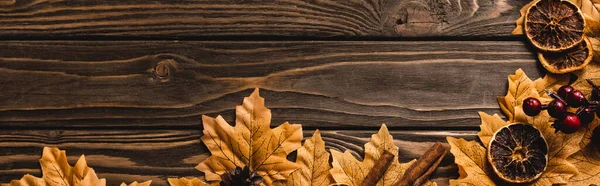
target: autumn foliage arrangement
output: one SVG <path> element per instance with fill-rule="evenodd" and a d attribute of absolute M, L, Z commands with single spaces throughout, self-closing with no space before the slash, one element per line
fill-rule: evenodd
<path fill-rule="evenodd" d="M 450 180 L 450 185 L 590 185 L 600 183 L 600 89 L 595 85 L 600 83 L 600 0 L 534 0 L 523 7 L 513 34 L 525 36 L 538 54 L 539 61 L 548 72 L 545 77 L 532 80 L 520 69 L 508 77 L 508 93 L 498 98 L 498 103 L 506 119 L 494 114 L 478 113 L 481 119 L 480 130 L 477 134 L 479 140 L 468 141 L 464 139 L 451 137 L 446 138 L 459 170 L 459 178 Z M 304 139 L 301 125 L 286 122 L 271 129 L 271 111 L 265 106 L 265 102 L 257 89 L 236 108 L 235 123 L 230 124 L 221 116 L 214 117 L 202 116 L 203 130 L 202 141 L 211 152 L 211 156 L 198 164 L 195 168 L 205 174 L 204 178 L 169 178 L 168 183 L 173 186 L 242 186 L 274 185 L 279 186 L 328 185 L 379 186 L 438 185 L 428 179 L 447 153 L 447 149 L 440 143 L 436 143 L 419 158 L 408 162 L 400 162 L 397 146 L 384 123 L 364 146 L 364 158 L 360 158 L 348 151 L 342 152 L 332 149 L 327 149 L 319 131 L 315 131 L 311 138 Z M 44 148 L 41 161 L 42 178 L 28 175 L 1 186 L 106 186 L 106 180 L 98 177 L 82 155 L 74 166 L 68 165 L 66 152 L 55 148 Z M 124 186 L 150 186 L 150 181 L 120 185 Z M 288 158 L 295 152 L 295 158 Z"/>

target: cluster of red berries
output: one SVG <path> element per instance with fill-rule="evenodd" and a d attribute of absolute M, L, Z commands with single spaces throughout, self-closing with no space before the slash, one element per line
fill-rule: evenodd
<path fill-rule="evenodd" d="M 546 109 L 551 117 L 556 118 L 556 120 L 553 125 L 557 132 L 560 131 L 567 134 L 576 132 L 580 128 L 592 122 L 594 118 L 594 113 L 600 117 L 600 109 L 596 109 L 600 106 L 600 90 L 592 81 L 588 80 L 587 81 L 593 88 L 591 99 L 589 102 L 582 92 L 573 88 L 571 85 L 564 85 L 558 89 L 557 93 L 548 90 L 547 93 L 555 99 L 547 105 L 543 105 L 538 99 L 530 97 L 523 101 L 523 111 L 529 116 L 534 116 L 539 114 L 542 110 Z M 574 113 L 566 111 L 568 107 L 579 109 Z"/>

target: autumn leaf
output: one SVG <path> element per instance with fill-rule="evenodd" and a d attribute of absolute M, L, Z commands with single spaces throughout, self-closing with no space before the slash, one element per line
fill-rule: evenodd
<path fill-rule="evenodd" d="M 446 137 L 447 140 L 451 148 L 450 152 L 455 156 L 455 162 L 458 166 L 459 170 L 459 178 L 457 179 L 450 180 L 450 185 L 496 185 L 490 176 L 494 174 L 491 168 L 486 159 L 487 155 L 486 149 L 474 141 L 467 141 L 463 139 L 458 139 L 451 137 Z"/>
<path fill-rule="evenodd" d="M 184 178 L 168 178 L 169 185 L 172 186 L 219 186 L 219 183 L 208 184 L 197 178 L 190 179 Z"/>
<path fill-rule="evenodd" d="M 569 184 L 578 185 L 589 185 L 596 184 L 600 183 L 600 152 L 591 142 L 592 132 L 596 127 L 600 126 L 600 122 L 597 118 L 585 128 L 584 135 L 579 145 L 581 149 L 576 153 L 572 155 L 568 159 L 569 162 L 573 164 L 575 168 L 579 170 L 579 174 L 576 175 L 569 180 Z"/>
<path fill-rule="evenodd" d="M 5 185 L 15 186 L 24 185 L 37 185 L 60 186 L 106 186 L 106 179 L 98 179 L 98 178 L 93 169 L 88 167 L 84 155 L 81 156 L 73 168 L 70 166 L 67 160 L 66 152 L 57 148 L 52 148 L 44 147 L 42 157 L 39 161 L 41 166 L 43 178 L 37 178 L 30 175 L 26 175 L 20 180 L 15 180 L 10 183 Z"/>
<path fill-rule="evenodd" d="M 220 175 L 233 168 L 248 166 L 251 171 L 256 171 L 264 180 L 266 185 L 272 185 L 273 181 L 284 180 L 299 167 L 296 164 L 286 159 L 287 154 L 299 148 L 303 137 L 301 125 L 285 123 L 273 129 L 270 128 L 271 118 L 271 111 L 264 106 L 264 98 L 259 96 L 259 91 L 257 88 L 250 96 L 245 98 L 242 105 L 236 107 L 236 117 L 235 126 L 231 126 L 220 116 L 213 118 L 206 116 L 202 117 L 204 129 L 204 134 L 201 139 L 211 152 L 211 156 L 197 166 L 195 168 L 205 173 L 205 177 L 207 181 L 217 181 L 221 180 Z"/>
<path fill-rule="evenodd" d="M 520 9 L 520 15 L 521 15 L 518 20 L 517 18 L 516 25 L 516 27 L 512 32 L 513 35 L 523 35 L 524 33 L 524 27 L 523 29 L 525 14 L 526 16 L 527 10 L 538 0 L 532 0 L 532 1 L 525 5 Z"/>
<path fill-rule="evenodd" d="M 486 148 L 487 148 L 489 144 L 494 133 L 501 128 L 509 124 L 509 123 L 505 121 L 496 114 L 492 116 L 489 115 L 483 112 L 479 112 L 480 117 L 482 122 L 480 126 L 480 132 L 478 132 L 478 135 L 481 141 Z"/>
<path fill-rule="evenodd" d="M 349 151 L 341 152 L 334 150 L 330 150 L 333 158 L 333 167 L 330 172 L 337 183 L 342 183 L 351 186 L 360 186 L 362 182 L 381 154 L 385 151 L 391 152 L 394 156 L 393 161 L 377 183 L 377 185 L 386 186 L 394 184 L 403 176 L 408 167 L 417 160 L 413 160 L 407 163 L 400 163 L 398 160 L 398 147 L 393 143 L 393 139 L 385 125 L 382 125 L 378 133 L 371 136 L 371 141 L 365 144 L 365 157 L 363 161 L 356 159 Z M 432 182 L 429 182 L 424 185 L 436 185 Z"/>
<path fill-rule="evenodd" d="M 296 163 L 300 168 L 291 174 L 290 178 L 288 180 L 280 182 L 275 182 L 275 185 L 288 186 L 302 186 L 306 185 L 317 186 L 327 186 L 333 183 L 333 178 L 330 173 L 331 166 L 329 164 L 330 154 L 325 149 L 325 143 L 322 139 L 319 130 L 316 130 L 313 136 L 305 141 L 303 146 L 297 152 Z"/>
<path fill-rule="evenodd" d="M 35 177 L 31 175 L 27 174 L 19 180 L 13 180 L 8 184 L 2 184 L 2 186 L 37 186 L 46 185 L 44 179 Z"/>
<path fill-rule="evenodd" d="M 150 186 L 151 184 L 151 180 L 141 183 L 137 183 L 139 182 L 135 181 L 132 183 L 128 185 L 129 184 L 123 183 L 119 186 Z"/>
<path fill-rule="evenodd" d="M 600 20 L 600 0 L 569 0 L 573 3 L 579 7 L 584 15 L 588 16 L 593 19 L 596 20 Z"/>
<path fill-rule="evenodd" d="M 552 100 L 550 99 L 539 96 L 546 93 L 543 91 L 547 89 L 552 90 L 556 90 L 561 86 L 568 83 L 570 78 L 568 75 L 562 75 L 548 74 L 543 78 L 538 78 L 537 80 L 533 81 L 528 77 L 522 69 L 518 69 L 514 75 L 508 75 L 508 90 L 506 95 L 498 97 L 498 102 L 501 109 L 511 122 L 514 120 L 514 107 L 521 104 L 523 100 L 529 97 L 534 97 L 539 98 L 542 103 L 548 103 Z"/>

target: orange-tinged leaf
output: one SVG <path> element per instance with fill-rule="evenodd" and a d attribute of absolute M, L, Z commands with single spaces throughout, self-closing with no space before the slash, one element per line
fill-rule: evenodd
<path fill-rule="evenodd" d="M 27 174 L 19 180 L 12 180 L 10 183 L 6 184 L 2 184 L 2 186 L 41 186 L 45 185 L 44 179 L 35 177 L 31 175 Z"/>
<path fill-rule="evenodd" d="M 31 184 L 36 185 L 59 186 L 106 186 L 106 180 L 98 178 L 94 170 L 88 166 L 84 155 L 81 156 L 74 167 L 70 166 L 67 160 L 66 152 L 57 148 L 44 147 L 42 157 L 39 161 L 41 166 L 42 174 L 42 178 L 37 178 L 30 175 L 26 175 L 20 180 L 15 180 L 10 183 L 11 186 L 18 185 L 24 185 Z"/>
<path fill-rule="evenodd" d="M 567 161 L 568 157 L 575 153 L 580 149 L 579 144 L 583 136 L 583 130 L 579 130 L 578 132 L 571 134 L 565 134 L 561 132 L 556 133 L 554 128 L 551 125 L 553 122 L 551 118 L 546 112 L 542 112 L 540 115 L 533 117 L 528 116 L 523 112 L 522 108 L 519 106 L 514 109 L 516 110 L 515 117 L 516 122 L 531 124 L 535 126 L 543 135 L 547 142 L 549 152 L 548 153 L 548 164 L 542 176 L 533 183 L 537 185 L 566 184 L 571 177 L 578 173 L 577 169 L 572 164 Z"/>
<path fill-rule="evenodd" d="M 207 181 L 216 181 L 221 180 L 220 175 L 233 168 L 248 166 L 251 171 L 255 171 L 263 177 L 265 185 L 272 185 L 274 181 L 280 180 L 284 180 L 299 167 L 296 164 L 287 160 L 286 156 L 291 152 L 299 148 L 303 137 L 301 125 L 285 123 L 273 129 L 270 128 L 271 118 L 271 111 L 264 106 L 264 98 L 260 97 L 257 88 L 250 96 L 245 98 L 242 105 L 236 107 L 236 122 L 235 126 L 231 126 L 220 116 L 213 118 L 207 116 L 203 116 L 204 134 L 201 139 L 211 152 L 212 155 L 195 168 L 205 173 L 205 177 Z"/>
<path fill-rule="evenodd" d="M 463 139 L 458 139 L 451 137 L 446 137 L 447 140 L 451 148 L 450 152 L 455 156 L 455 162 L 458 166 L 459 170 L 459 178 L 457 179 L 450 180 L 450 185 L 495 185 L 493 180 L 489 177 L 494 174 L 486 159 L 487 155 L 486 149 L 474 141 L 467 141 Z"/>
<path fill-rule="evenodd" d="M 300 168 L 291 174 L 290 178 L 285 181 L 275 182 L 275 185 L 288 186 L 302 186 L 306 185 L 317 186 L 327 186 L 333 183 L 333 178 L 329 172 L 331 168 L 329 161 L 330 155 L 325 148 L 325 143 L 322 139 L 319 130 L 316 131 L 313 136 L 305 141 L 303 146 L 297 152 L 296 163 Z"/>
<path fill-rule="evenodd" d="M 529 97 L 533 97 L 538 98 L 541 102 L 546 104 L 553 100 L 545 94 L 544 90 L 557 90 L 561 86 L 569 83 L 570 75 L 562 75 L 548 74 L 543 78 L 538 78 L 537 80 L 533 81 L 525 74 L 523 70 L 519 69 L 512 75 L 508 75 L 508 81 L 509 87 L 506 95 L 502 97 L 498 97 L 498 101 L 501 109 L 508 118 L 510 122 L 514 120 L 514 107 L 522 104 L 523 100 Z M 543 97 L 540 95 L 544 95 Z"/>
<path fill-rule="evenodd" d="M 523 29 L 525 15 L 527 11 L 537 0 L 532 0 L 532 1 L 525 5 L 520 9 L 520 14 L 521 16 L 516 21 L 516 27 L 512 32 L 513 35 L 523 35 L 524 33 L 524 27 Z"/>
<path fill-rule="evenodd" d="M 490 142 L 492 137 L 496 131 L 505 126 L 509 124 L 509 123 L 505 121 L 496 114 L 492 116 L 489 115 L 483 112 L 479 112 L 480 117 L 482 122 L 480 126 L 481 131 L 477 133 L 481 141 L 486 148 L 487 148 Z"/>
<path fill-rule="evenodd" d="M 337 183 L 342 183 L 351 186 L 360 186 L 362 182 L 381 154 L 385 151 L 391 152 L 395 156 L 388 168 L 377 183 L 378 186 L 388 186 L 397 182 L 403 175 L 408 167 L 417 160 L 413 160 L 407 163 L 400 163 L 398 160 L 398 147 L 393 143 L 393 139 L 385 125 L 382 125 L 378 133 L 373 135 L 368 143 L 365 144 L 365 157 L 363 161 L 356 159 L 349 151 L 341 152 L 334 150 L 330 150 L 333 158 L 333 167 L 330 172 Z M 429 182 L 425 185 L 437 185 L 433 182 Z"/>
<path fill-rule="evenodd" d="M 571 163 L 579 170 L 579 174 L 575 175 L 569 180 L 569 184 L 578 185 L 586 185 L 596 184 L 600 183 L 600 151 L 591 143 L 592 131 L 600 125 L 600 122 L 597 117 L 592 123 L 586 127 L 584 136 L 580 144 L 581 150 L 569 157 L 568 160 Z"/>
<path fill-rule="evenodd" d="M 206 183 L 201 180 L 197 178 L 190 179 L 184 178 L 168 178 L 169 185 L 172 186 L 219 186 L 219 183 L 211 183 L 213 184 Z"/>
<path fill-rule="evenodd" d="M 135 181 L 128 185 L 129 184 L 123 183 L 119 186 L 150 186 L 151 184 L 151 180 L 145 182 L 139 183 L 136 181 Z"/>

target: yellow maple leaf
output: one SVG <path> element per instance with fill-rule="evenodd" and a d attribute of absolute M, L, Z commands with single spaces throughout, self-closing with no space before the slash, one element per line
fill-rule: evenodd
<path fill-rule="evenodd" d="M 137 183 L 139 182 L 135 181 L 128 185 L 129 184 L 123 183 L 119 186 L 150 186 L 151 184 L 151 180 L 141 183 Z"/>
<path fill-rule="evenodd" d="M 547 97 L 542 97 L 539 95 L 545 94 L 543 90 L 557 90 L 561 86 L 568 83 L 570 78 L 568 75 L 562 75 L 548 74 L 543 78 L 538 78 L 537 80 L 533 81 L 528 77 L 522 69 L 518 69 L 514 75 L 508 75 L 508 85 L 509 83 L 507 94 L 504 96 L 499 96 L 497 99 L 500 107 L 504 114 L 508 117 L 509 121 L 514 121 L 514 107 L 521 104 L 523 100 L 529 97 L 535 97 L 539 99 L 543 103 L 548 103 L 552 100 Z"/>
<path fill-rule="evenodd" d="M 525 5 L 520 9 L 520 14 L 521 16 L 516 21 L 516 27 L 512 32 L 513 35 L 523 35 L 524 33 L 524 27 L 523 29 L 525 15 L 527 11 L 537 0 L 534 0 Z"/>
<path fill-rule="evenodd" d="M 14 180 L 10 183 L 4 185 L 12 186 L 37 185 L 60 186 L 106 186 L 106 180 L 98 178 L 93 169 L 88 167 L 84 155 L 81 156 L 73 168 L 70 166 L 67 160 L 66 152 L 57 148 L 53 148 L 45 147 L 43 150 L 42 158 L 39 160 L 42 172 L 42 178 L 37 178 L 30 175 L 26 175 L 20 180 Z"/>
<path fill-rule="evenodd" d="M 495 132 L 501 128 L 509 124 L 510 123 L 505 121 L 496 114 L 492 116 L 489 115 L 483 112 L 479 112 L 480 117 L 481 119 L 480 132 L 478 132 L 478 136 L 485 147 L 487 148 L 492 137 Z"/>
<path fill-rule="evenodd" d="M 512 118 L 508 121 L 503 120 L 497 115 L 492 116 L 479 112 L 482 122 L 480 126 L 481 130 L 478 134 L 483 146 L 480 145 L 473 141 L 469 142 L 452 138 L 447 138 L 452 147 L 451 151 L 455 157 L 455 161 L 459 166 L 460 179 L 451 181 L 451 185 L 463 185 L 467 184 L 486 185 L 494 185 L 489 183 L 491 182 L 506 184 L 501 181 L 494 172 L 490 171 L 488 162 L 484 158 L 486 155 L 486 149 L 494 133 L 503 126 L 516 122 L 530 124 L 538 128 L 547 141 L 549 151 L 548 154 L 548 163 L 546 169 L 539 179 L 533 181 L 528 185 L 542 185 L 565 184 L 569 181 L 569 179 L 578 173 L 577 168 L 566 159 L 575 153 L 580 149 L 579 143 L 583 137 L 583 131 L 581 130 L 573 134 L 556 133 L 554 128 L 550 125 L 555 121 L 548 115 L 547 111 L 543 111 L 535 117 L 528 116 L 524 113 L 521 105 L 524 98 L 533 97 L 540 99 L 543 103 L 547 103 L 551 100 L 538 89 L 556 89 L 568 82 L 568 77 L 548 75 L 542 79 L 531 81 L 520 69 L 513 75 L 509 76 L 509 86 L 507 95 L 499 100 L 500 106 L 504 105 L 502 110 Z M 507 108 L 513 106 L 511 110 Z"/>
<path fill-rule="evenodd" d="M 579 170 L 579 174 L 576 175 L 569 180 L 569 184 L 576 185 L 589 185 L 596 184 L 600 183 L 600 152 L 591 142 L 592 132 L 596 127 L 600 126 L 600 122 L 597 118 L 591 123 L 586 127 L 584 136 L 580 144 L 581 150 L 576 153 L 572 155 L 567 160 L 575 166 Z"/>
<path fill-rule="evenodd" d="M 486 149 L 474 141 L 467 141 L 463 139 L 458 139 L 451 137 L 446 137 L 447 140 L 451 147 L 450 151 L 455 157 L 455 162 L 459 169 L 459 178 L 457 179 L 450 180 L 450 185 L 496 185 L 492 179 L 490 175 L 494 174 L 487 160 L 487 153 Z"/>
<path fill-rule="evenodd" d="M 296 163 L 300 168 L 291 174 L 290 178 L 287 181 L 275 182 L 275 185 L 288 186 L 302 186 L 306 185 L 319 186 L 327 186 L 333 183 L 333 178 L 329 172 L 331 168 L 329 161 L 330 155 L 325 148 L 325 143 L 322 139 L 319 130 L 316 130 L 313 136 L 305 141 L 303 146 L 297 152 Z"/>
<path fill-rule="evenodd" d="M 393 138 L 389 133 L 386 125 L 382 125 L 378 133 L 372 135 L 370 142 L 365 144 L 365 157 L 363 161 L 357 160 L 349 151 L 341 152 L 334 150 L 330 150 L 333 158 L 333 167 L 330 171 L 336 182 L 346 184 L 350 186 L 360 186 L 374 164 L 378 160 L 380 155 L 385 151 L 391 152 L 394 156 L 391 164 L 382 176 L 377 183 L 377 185 L 386 186 L 394 184 L 403 176 L 408 167 L 417 160 L 413 160 L 407 163 L 400 163 L 398 160 L 398 147 L 393 142 Z M 424 185 L 437 185 L 433 182 L 428 182 Z"/>
<path fill-rule="evenodd" d="M 211 156 L 197 166 L 195 168 L 205 173 L 205 177 L 207 181 L 216 181 L 221 180 L 219 175 L 223 174 L 233 168 L 248 166 L 251 171 L 256 171 L 264 180 L 266 185 L 270 185 L 277 180 L 284 180 L 299 167 L 286 159 L 287 154 L 299 148 L 303 137 L 301 125 L 285 123 L 273 129 L 270 128 L 271 118 L 271 111 L 264 106 L 264 98 L 259 96 L 259 91 L 257 88 L 250 96 L 245 98 L 242 105 L 236 107 L 236 117 L 235 126 L 231 126 L 220 116 L 213 118 L 203 115 L 202 119 L 204 128 L 203 132 L 204 134 L 201 139 L 211 152 Z"/>
<path fill-rule="evenodd" d="M 184 178 L 168 178 L 169 185 L 172 186 L 219 186 L 219 183 L 211 183 L 213 184 L 206 183 L 201 180 L 197 178 L 190 179 Z"/>

